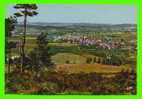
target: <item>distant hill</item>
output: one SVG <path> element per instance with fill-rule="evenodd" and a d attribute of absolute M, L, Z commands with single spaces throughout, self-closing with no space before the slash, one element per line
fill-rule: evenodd
<path fill-rule="evenodd" d="M 52 33 L 67 32 L 65 33 L 72 32 L 78 32 L 82 33 L 87 32 L 136 32 L 137 28 L 137 25 L 135 24 L 102 24 L 86 23 L 45 23 L 40 22 L 36 23 L 28 23 L 27 30 L 28 33 L 33 33 L 37 34 L 35 33 L 46 32 Z M 16 32 L 14 33 L 19 33 L 23 31 L 23 26 L 22 24 L 24 23 L 19 23 L 16 27 Z"/>

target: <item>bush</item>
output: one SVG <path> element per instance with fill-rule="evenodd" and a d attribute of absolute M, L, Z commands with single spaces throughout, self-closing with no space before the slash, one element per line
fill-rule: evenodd
<path fill-rule="evenodd" d="M 119 94 L 135 94 L 136 92 L 136 76 L 134 71 L 129 71 L 131 72 L 126 71 L 122 71 L 122 72 L 116 74 L 115 76 L 109 77 L 102 76 L 102 74 L 94 73 L 83 73 L 71 74 L 67 74 L 53 71 L 49 70 L 51 71 L 44 71 L 40 72 L 40 76 L 35 76 L 34 73 L 33 73 L 29 71 L 25 73 L 21 73 L 17 75 L 17 73 L 14 73 L 14 72 L 7 76 L 9 79 L 6 80 L 6 92 L 9 93 L 18 93 L 22 91 L 20 90 L 24 90 L 25 93 L 32 94 L 88 94 L 103 95 L 107 94 L 112 95 Z M 30 92 L 28 91 L 31 90 L 34 89 L 34 91 Z"/>

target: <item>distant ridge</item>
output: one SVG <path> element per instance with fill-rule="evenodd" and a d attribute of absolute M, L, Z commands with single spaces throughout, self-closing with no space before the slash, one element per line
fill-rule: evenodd
<path fill-rule="evenodd" d="M 106 24 L 90 23 L 51 23 L 36 22 L 32 23 L 28 23 L 27 27 L 27 31 L 30 33 L 40 33 L 41 31 L 44 32 L 50 32 L 50 33 L 54 31 L 54 32 L 58 33 L 56 32 L 83 32 L 81 33 L 86 32 L 136 32 L 137 30 L 137 25 L 135 24 Z M 22 22 L 18 24 L 17 23 L 16 31 L 17 33 L 22 31 L 23 24 Z"/>

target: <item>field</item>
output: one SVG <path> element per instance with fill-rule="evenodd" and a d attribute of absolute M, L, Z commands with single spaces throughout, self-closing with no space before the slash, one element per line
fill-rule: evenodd
<path fill-rule="evenodd" d="M 56 71 L 61 71 L 69 73 L 79 73 L 83 72 L 86 73 L 90 73 L 92 72 L 99 73 L 108 75 L 111 74 L 109 75 L 114 74 L 120 72 L 123 70 L 125 71 L 130 70 L 131 70 L 130 66 L 128 65 L 119 66 L 119 67 L 108 65 L 99 64 L 95 63 L 97 64 L 67 64 L 57 65 L 56 69 L 58 70 Z"/>

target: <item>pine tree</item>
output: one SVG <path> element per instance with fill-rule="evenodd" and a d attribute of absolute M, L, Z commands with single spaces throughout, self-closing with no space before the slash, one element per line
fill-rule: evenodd
<path fill-rule="evenodd" d="M 29 55 L 31 63 L 32 70 L 33 69 L 38 69 L 42 67 L 50 67 L 54 65 L 51 59 L 51 54 L 49 53 L 50 47 L 48 45 L 47 34 L 45 33 L 41 33 L 37 38 L 37 47 L 32 51 L 31 52 Z"/>
<path fill-rule="evenodd" d="M 14 14 L 16 17 L 22 17 L 23 15 L 24 19 L 24 28 L 22 41 L 21 50 L 22 48 L 21 59 L 22 57 L 21 62 L 21 72 L 22 72 L 25 61 L 24 62 L 25 54 L 25 50 L 26 36 L 27 22 L 27 18 L 28 16 L 32 17 L 38 14 L 35 10 L 38 8 L 36 4 L 17 4 L 13 7 L 16 9 L 20 9 L 18 10 L 20 11 Z"/>

